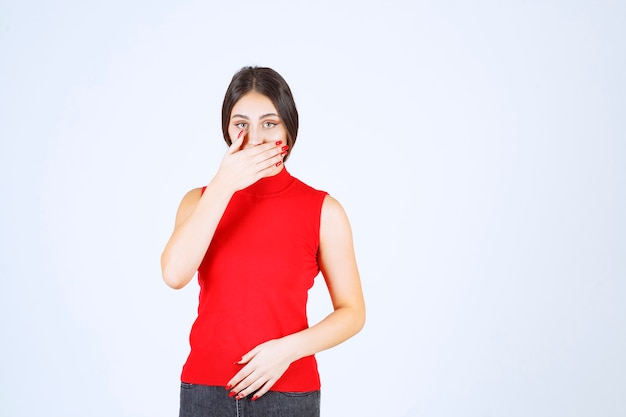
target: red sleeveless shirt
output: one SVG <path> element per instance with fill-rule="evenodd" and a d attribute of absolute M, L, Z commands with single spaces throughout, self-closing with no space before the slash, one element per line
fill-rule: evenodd
<path fill-rule="evenodd" d="M 321 209 L 326 192 L 314 189 L 292 176 L 284 167 L 279 174 L 262 179 L 233 195 L 218 225 L 211 243 L 198 270 L 198 280 L 200 287 L 198 315 L 192 327 L 190 337 L 191 351 L 183 368 L 181 380 L 189 383 L 224 386 L 242 366 L 233 364 L 254 347 L 269 340 L 279 338 L 308 328 L 306 309 L 308 292 L 320 270 L 317 262 Z M 271 389 L 275 391 L 303 392 L 321 389 L 315 356 L 308 356 L 295 361 Z"/>

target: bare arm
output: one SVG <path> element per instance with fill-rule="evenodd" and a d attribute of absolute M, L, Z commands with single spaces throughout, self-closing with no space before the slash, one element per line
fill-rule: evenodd
<path fill-rule="evenodd" d="M 211 182 L 202 195 L 200 188 L 193 189 L 185 195 L 180 204 L 176 217 L 174 230 L 161 256 L 161 263 L 163 278 L 167 285 L 175 289 L 179 289 L 183 287 L 192 279 L 200 264 L 212 239 L 213 235 L 231 197 L 232 193 L 227 188 Z"/>
<path fill-rule="evenodd" d="M 163 278 L 167 285 L 176 289 L 184 287 L 193 277 L 201 263 L 208 248 L 221 218 L 232 196 L 235 192 L 252 184 L 261 178 L 278 173 L 282 168 L 282 159 L 280 143 L 268 143 L 242 150 L 241 146 L 244 138 L 241 133 L 229 148 L 216 175 L 202 194 L 200 188 L 193 189 L 185 195 L 180 204 L 177 212 L 174 230 L 161 256 L 161 265 Z"/>
<path fill-rule="evenodd" d="M 337 345 L 350 338 L 361 330 L 365 321 L 365 305 L 354 251 L 351 227 L 342 206 L 333 198 L 328 195 L 323 203 L 320 231 L 319 263 L 330 294 L 334 311 L 317 324 L 307 329 L 279 339 L 271 340 L 256 347 L 245 355 L 239 363 L 246 364 L 230 381 L 226 388 L 238 394 L 238 398 L 242 398 L 256 391 L 254 399 L 258 398 L 270 389 L 293 361 L 319 352 Z"/>
<path fill-rule="evenodd" d="M 296 358 L 308 356 L 337 345 L 353 336 L 361 330 L 365 322 L 365 304 L 353 246 L 352 231 L 346 214 L 340 203 L 329 195 L 324 202 L 320 234 L 319 263 L 328 288 L 333 306 L 333 312 L 320 322 L 308 329 L 290 336 L 294 345 Z"/>

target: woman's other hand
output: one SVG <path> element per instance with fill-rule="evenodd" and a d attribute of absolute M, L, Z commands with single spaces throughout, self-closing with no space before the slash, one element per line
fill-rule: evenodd
<path fill-rule="evenodd" d="M 294 354 L 294 350 L 287 339 L 274 339 L 259 345 L 244 355 L 240 361 L 235 363 L 245 366 L 227 383 L 226 389 L 232 390 L 230 395 L 240 399 L 254 393 L 253 400 L 257 399 L 266 393 L 284 373 L 295 359 Z"/>

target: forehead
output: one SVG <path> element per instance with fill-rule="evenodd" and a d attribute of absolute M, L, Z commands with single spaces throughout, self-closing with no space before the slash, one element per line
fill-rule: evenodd
<path fill-rule="evenodd" d="M 234 105 L 231 111 L 231 116 L 235 114 L 240 114 L 249 116 L 257 114 L 278 113 L 273 103 L 269 97 L 255 91 L 251 91 L 242 96 Z"/>

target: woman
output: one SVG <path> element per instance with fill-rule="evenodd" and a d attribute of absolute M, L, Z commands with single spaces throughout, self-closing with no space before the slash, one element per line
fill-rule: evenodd
<path fill-rule="evenodd" d="M 319 416 L 320 382 L 314 354 L 343 342 L 361 330 L 365 319 L 365 307 L 353 246 L 350 224 L 342 206 L 328 194 L 308 186 L 290 175 L 284 165 L 297 139 L 298 114 L 289 86 L 279 74 L 270 68 L 246 67 L 235 74 L 225 94 L 222 111 L 222 127 L 225 140 L 229 147 L 216 174 L 206 187 L 191 190 L 183 198 L 177 212 L 174 230 L 161 257 L 163 278 L 170 287 L 178 289 L 188 284 L 197 270 L 200 289 L 198 314 L 190 333 L 191 351 L 182 371 L 180 416 L 271 416 Z M 325 280 L 332 300 L 333 312 L 310 328 L 306 316 L 307 293 L 320 270 Z"/>

